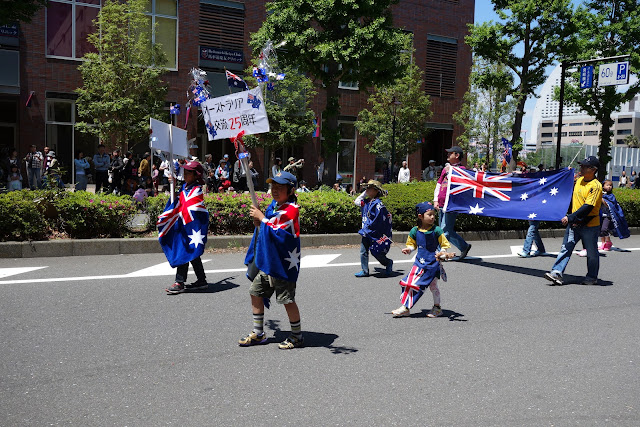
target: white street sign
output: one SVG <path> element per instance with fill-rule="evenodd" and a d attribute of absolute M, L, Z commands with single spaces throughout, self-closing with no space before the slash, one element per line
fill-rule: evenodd
<path fill-rule="evenodd" d="M 628 84 L 629 80 L 629 64 L 627 60 L 626 62 L 611 63 L 607 64 L 602 64 L 599 66 L 598 83 L 599 86 L 621 85 Z"/>

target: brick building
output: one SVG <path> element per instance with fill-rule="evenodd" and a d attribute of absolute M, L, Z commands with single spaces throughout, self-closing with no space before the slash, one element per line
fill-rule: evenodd
<path fill-rule="evenodd" d="M 41 9 L 33 18 L 32 23 L 0 27 L 0 59 L 3 65 L 0 77 L 0 149 L 18 148 L 20 157 L 25 155 L 29 145 L 48 146 L 57 152 L 60 163 L 71 169 L 74 151 L 83 150 L 86 156 L 95 153 L 98 142 L 93 138 L 75 131 L 75 90 L 82 82 L 77 69 L 81 56 L 90 49 L 85 36 L 93 30 L 91 23 L 99 11 L 101 0 L 51 0 L 47 9 Z M 207 71 L 215 97 L 228 93 L 223 67 L 241 74 L 251 59 L 247 45 L 250 33 L 258 29 L 265 18 L 264 1 L 198 0 L 151 0 L 150 19 L 158 25 L 155 40 L 161 42 L 170 62 L 166 80 L 170 87 L 167 103 L 184 103 L 190 68 L 197 66 Z M 473 22 L 474 0 L 401 0 L 393 9 L 394 25 L 414 33 L 415 62 L 426 71 L 424 89 L 431 96 L 433 116 L 429 125 L 432 130 L 418 151 L 409 156 L 409 166 L 414 177 L 432 158 L 441 164 L 444 160 L 443 149 L 452 145 L 461 130 L 453 123 L 452 114 L 459 109 L 466 89 L 471 68 L 471 50 L 464 42 L 468 24 Z M 359 111 L 367 106 L 366 95 L 359 92 L 353 84 L 345 84 L 341 89 L 342 150 L 338 158 L 338 170 L 348 181 L 354 176 L 372 178 L 382 161 L 364 149 L 365 140 L 358 135 L 353 124 Z M 228 141 L 207 142 L 203 125 L 192 115 L 188 123 L 189 137 L 197 137 L 199 158 L 210 152 L 215 159 L 233 151 Z M 321 151 L 321 139 L 311 137 L 304 147 L 276 152 L 277 156 L 285 158 L 291 155 L 305 158 L 304 178 L 313 183 L 313 165 Z M 258 148 L 252 155 L 257 171 L 269 170 L 269 154 Z M 324 95 L 322 90 L 311 105 L 319 118 L 324 106 Z M 142 140 L 133 150 L 140 152 L 145 151 L 146 142 Z M 186 118 L 183 111 L 177 123 L 184 123 Z"/>

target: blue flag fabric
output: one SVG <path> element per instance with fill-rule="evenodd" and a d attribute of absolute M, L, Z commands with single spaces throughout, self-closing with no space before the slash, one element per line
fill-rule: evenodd
<path fill-rule="evenodd" d="M 511 160 L 512 154 L 512 145 L 507 139 L 503 138 L 502 137 L 502 141 L 504 148 L 503 157 L 508 164 Z"/>
<path fill-rule="evenodd" d="M 603 194 L 603 202 L 608 206 L 611 217 L 611 221 L 613 225 L 614 235 L 619 238 L 622 239 L 630 237 L 630 231 L 627 223 L 622 209 L 617 200 L 613 194 Z"/>
<path fill-rule="evenodd" d="M 170 265 L 174 268 L 178 266 L 189 262 L 203 254 L 207 238 L 209 215 L 204 203 L 202 187 L 198 185 L 187 186 L 183 184 L 179 197 L 172 203 L 169 199 L 164 211 L 158 218 L 159 241 Z"/>
<path fill-rule="evenodd" d="M 244 80 L 235 74 L 225 70 L 227 80 L 228 84 L 229 87 L 233 87 L 241 89 L 244 91 L 249 90 L 248 86 Z"/>
<path fill-rule="evenodd" d="M 265 212 L 265 219 L 255 231 L 244 262 L 249 267 L 247 276 L 251 281 L 259 269 L 268 275 L 290 282 L 296 282 L 298 277 L 300 264 L 299 211 L 299 206 L 291 202 L 284 203 L 279 207 L 274 199 Z"/>
<path fill-rule="evenodd" d="M 361 201 L 362 225 L 359 234 L 372 240 L 370 249 L 373 254 L 386 254 L 390 249 L 392 242 L 392 216 L 379 198 L 374 199 L 365 199 Z"/>
<path fill-rule="evenodd" d="M 453 212 L 500 218 L 551 221 L 559 221 L 566 215 L 572 196 L 574 182 L 572 169 L 566 168 L 555 171 L 548 171 L 522 175 L 503 173 L 494 173 L 461 169 L 457 167 L 450 167 L 447 195 L 443 209 L 447 212 Z"/>

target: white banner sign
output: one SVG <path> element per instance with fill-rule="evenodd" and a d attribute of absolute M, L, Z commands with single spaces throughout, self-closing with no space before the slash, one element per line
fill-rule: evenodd
<path fill-rule="evenodd" d="M 153 149 L 160 150 L 169 153 L 171 152 L 170 135 L 170 124 L 151 118 L 150 123 L 151 132 L 150 137 L 150 145 Z M 173 154 L 182 157 L 189 157 L 189 153 L 187 141 L 187 131 L 174 126 L 172 128 Z"/>
<path fill-rule="evenodd" d="M 242 130 L 247 135 L 269 132 L 269 124 L 264 102 L 260 88 L 257 87 L 248 91 L 244 91 L 221 97 L 210 99 L 204 102 L 201 106 L 209 140 L 215 140 L 236 137 Z"/>

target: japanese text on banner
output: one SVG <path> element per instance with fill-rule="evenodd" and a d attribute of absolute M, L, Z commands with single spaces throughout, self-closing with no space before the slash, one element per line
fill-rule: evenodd
<path fill-rule="evenodd" d="M 237 136 L 239 132 L 244 131 L 246 135 L 269 132 L 269 124 L 264 102 L 260 88 L 257 87 L 248 91 L 244 91 L 221 97 L 210 99 L 202 104 L 202 110 L 209 140 L 215 140 L 229 138 Z"/>

